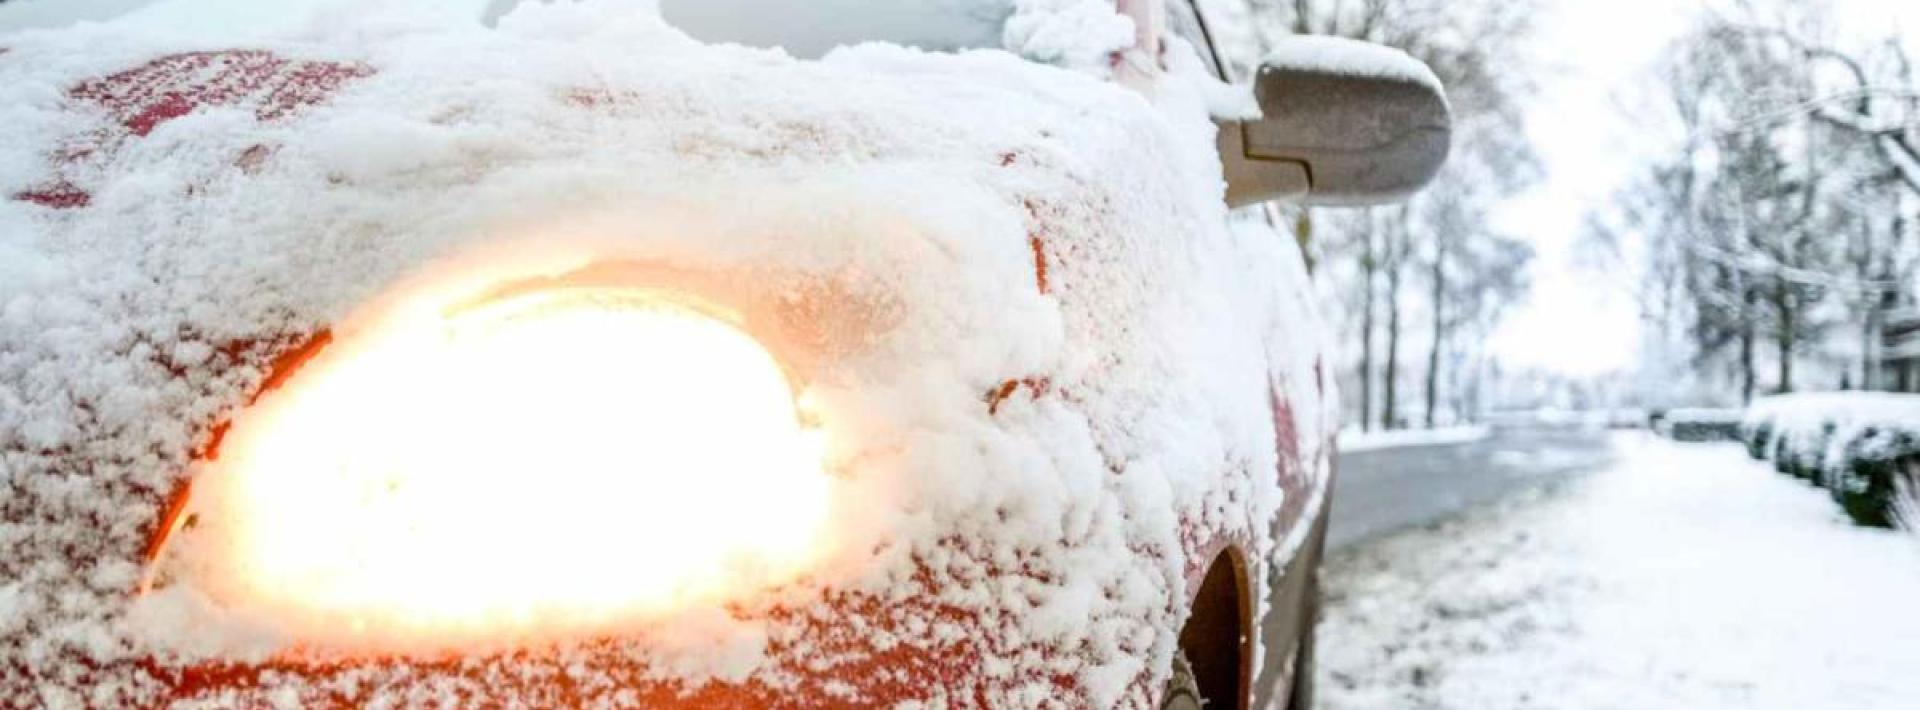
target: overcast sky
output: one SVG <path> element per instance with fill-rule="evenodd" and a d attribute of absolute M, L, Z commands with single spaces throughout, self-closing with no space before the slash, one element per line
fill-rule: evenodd
<path fill-rule="evenodd" d="M 1575 249 L 1587 212 L 1606 202 L 1650 150 L 1621 106 L 1637 94 L 1636 85 L 1662 48 L 1684 28 L 1689 3 L 1666 0 L 1550 0 L 1548 16 L 1542 19 L 1541 60 L 1548 65 L 1541 91 L 1529 116 L 1529 130 L 1548 172 L 1542 185 L 1513 204 L 1503 216 L 1503 228 L 1534 243 L 1539 253 L 1531 301 L 1514 314 L 1495 336 L 1494 349 L 1508 364 L 1586 375 L 1630 368 L 1638 354 L 1638 311 L 1631 299 L 1634 275 L 1617 270 L 1601 273 L 1576 264 Z"/>
<path fill-rule="evenodd" d="M 1502 216 L 1503 228 L 1532 240 L 1539 252 L 1532 298 L 1508 320 L 1494 338 L 1493 348 L 1510 366 L 1537 367 L 1581 376 L 1631 369 L 1638 356 L 1640 325 L 1632 291 L 1637 274 L 1625 269 L 1595 270 L 1577 265 L 1575 249 L 1587 212 L 1605 203 L 1650 152 L 1649 137 L 1663 135 L 1661 128 L 1626 108 L 1645 96 L 1644 74 L 1666 44 L 1680 34 L 1701 4 L 1684 0 L 1549 0 L 1549 14 L 1543 18 L 1540 60 L 1547 65 L 1546 79 L 1529 115 L 1529 130 L 1548 169 L 1544 184 L 1514 203 Z M 1902 28 L 1920 27 L 1920 0 L 1836 0 L 1846 33 L 1856 37 L 1883 37 Z M 1911 44 L 1920 44 L 1920 28 L 1909 34 Z"/>

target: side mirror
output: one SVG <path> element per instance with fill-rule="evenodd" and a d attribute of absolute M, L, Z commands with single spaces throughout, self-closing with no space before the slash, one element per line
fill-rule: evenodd
<path fill-rule="evenodd" d="M 1224 123 L 1218 140 L 1227 184 L 1227 203 L 1237 207 L 1277 200 L 1328 206 L 1359 206 L 1402 201 L 1428 184 L 1446 161 L 1451 145 L 1452 114 L 1441 84 L 1425 64 L 1395 49 L 1354 40 L 1302 36 L 1283 41 L 1265 61 L 1256 76 L 1254 92 L 1264 117 L 1254 121 Z"/>

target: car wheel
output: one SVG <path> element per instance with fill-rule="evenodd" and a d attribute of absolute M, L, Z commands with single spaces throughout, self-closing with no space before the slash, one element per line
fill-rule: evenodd
<path fill-rule="evenodd" d="M 1197 677 L 1183 651 L 1177 651 L 1173 661 L 1173 666 L 1167 689 L 1163 697 L 1162 710 L 1203 710 L 1206 703 L 1200 691 Z"/>

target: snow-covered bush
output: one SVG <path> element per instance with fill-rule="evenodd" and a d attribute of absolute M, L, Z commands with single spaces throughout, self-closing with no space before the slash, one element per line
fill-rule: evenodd
<path fill-rule="evenodd" d="M 1920 457 L 1920 395 L 1854 392 L 1784 395 L 1762 399 L 1749 408 L 1740 426 L 1740 435 L 1755 458 L 1771 457 L 1779 470 L 1827 488 L 1855 521 L 1865 525 L 1892 526 L 1899 523 L 1901 506 L 1912 506 L 1912 482 Z"/>
<path fill-rule="evenodd" d="M 1678 409 L 1667 412 L 1655 422 L 1656 432 L 1678 441 L 1693 442 L 1728 441 L 1740 439 L 1743 414 L 1742 410 L 1724 409 Z"/>
<path fill-rule="evenodd" d="M 1769 446 L 1772 441 L 1773 423 L 1771 417 L 1763 414 L 1756 416 L 1756 409 L 1749 409 L 1739 428 L 1739 436 L 1751 457 L 1756 460 L 1766 460 L 1769 456 Z"/>

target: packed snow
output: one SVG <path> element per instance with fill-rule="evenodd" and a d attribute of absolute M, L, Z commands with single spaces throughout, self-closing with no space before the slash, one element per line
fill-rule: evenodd
<path fill-rule="evenodd" d="M 1912 708 L 1920 692 L 1920 619 L 1912 605 L 1920 596 L 1920 541 L 1899 533 L 1851 526 L 1821 493 L 1750 460 L 1734 444 L 1677 444 L 1639 433 L 1622 433 L 1619 464 L 1558 491 L 1541 492 L 1492 510 L 1332 556 L 1328 563 L 1319 690 L 1326 708 L 1410 707 L 1491 710 L 1538 707 L 1715 709 Z"/>
<path fill-rule="evenodd" d="M 1378 431 L 1369 432 L 1351 428 L 1341 431 L 1339 438 L 1340 452 L 1349 453 L 1399 448 L 1466 444 L 1482 441 L 1491 436 L 1491 427 L 1476 425 L 1427 429 L 1413 429 Z"/>
<path fill-rule="evenodd" d="M 1245 535 L 1262 564 L 1293 552 L 1269 533 L 1288 500 L 1281 479 L 1325 480 L 1332 426 L 1306 272 L 1293 241 L 1258 219 L 1227 217 L 1208 106 L 1224 93 L 1182 56 L 1145 92 L 1104 80 L 1105 66 L 1080 66 L 1119 39 L 1121 22 L 1085 20 L 1093 2 L 1032 2 L 1009 40 L 1051 66 L 997 50 L 942 54 L 878 44 L 835 50 L 816 63 L 768 50 L 698 44 L 629 3 L 527 4 L 490 28 L 417 9 L 320 13 L 297 31 L 156 29 L 129 22 L 0 35 L 0 280 L 0 678 L 0 705 L 65 707 L 151 705 L 203 660 L 295 659 L 199 699 L 211 705 L 396 704 L 486 705 L 563 676 L 569 703 L 634 705 L 639 682 L 679 694 L 726 682 L 760 700 L 807 688 L 859 705 L 863 688 L 904 687 L 928 700 L 1026 707 L 1055 696 L 1098 707 L 1138 702 L 1165 680 L 1197 534 Z M 832 541 L 806 579 L 670 613 L 607 619 L 606 637 L 557 641 L 551 652 L 483 648 L 425 671 L 320 616 L 251 618 L 178 569 L 137 601 L 150 535 L 179 482 L 218 461 L 195 461 L 221 421 L 240 415 L 277 360 L 323 333 L 350 344 L 389 308 L 452 308 L 507 282 L 563 278 L 625 264 L 760 317 L 772 336 L 799 342 L 792 365 L 827 441 Z M 864 608 L 876 615 L 855 644 L 821 628 Z M 947 688 L 955 657 L 979 660 L 986 685 Z M 213 525 L 181 533 L 183 549 L 218 543 Z M 1280 425 L 1296 430 L 1300 451 L 1276 451 Z M 385 660 L 338 666 L 328 660 L 371 653 Z"/>
<path fill-rule="evenodd" d="M 1437 93 L 1444 93 L 1440 80 L 1425 63 L 1411 60 L 1405 52 L 1394 48 L 1333 37 L 1298 35 L 1277 42 L 1265 59 L 1266 63 L 1284 66 L 1307 68 L 1348 75 L 1398 80 L 1430 87 Z"/>

